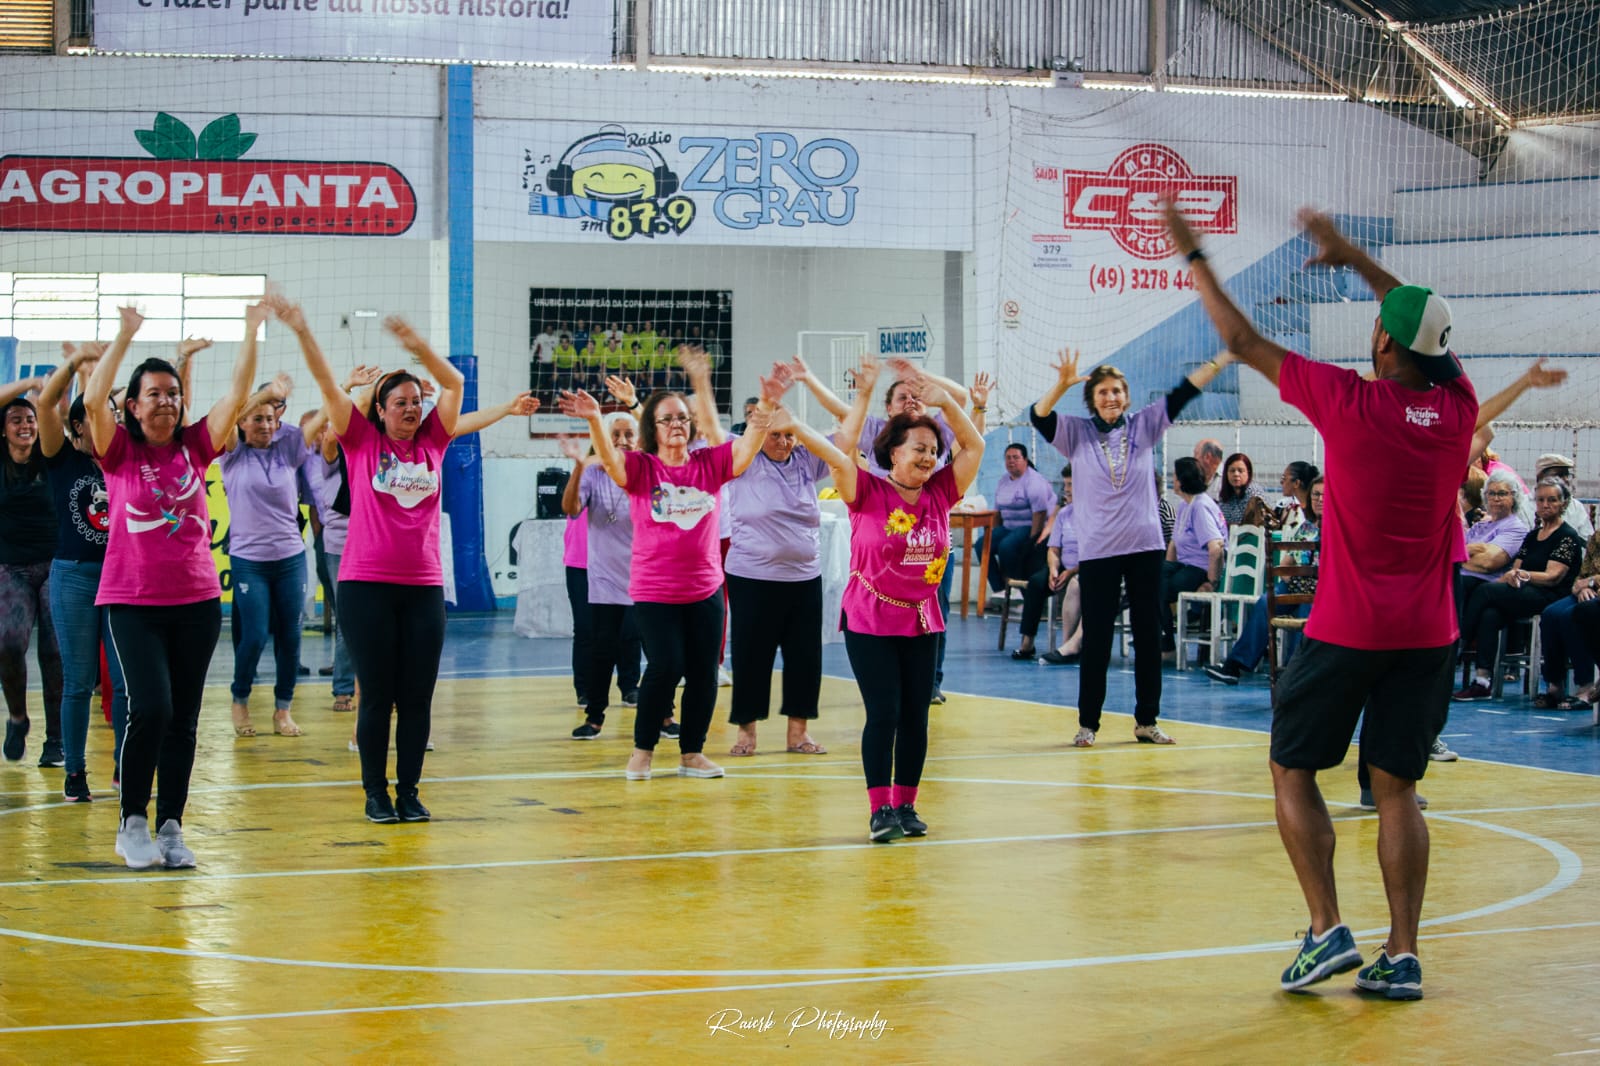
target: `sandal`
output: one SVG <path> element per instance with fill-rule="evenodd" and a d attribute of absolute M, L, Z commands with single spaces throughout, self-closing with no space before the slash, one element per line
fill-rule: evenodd
<path fill-rule="evenodd" d="M 787 747 L 787 752 L 797 754 L 826 754 L 828 750 L 811 740 L 806 740 L 798 745 L 792 745 Z"/>
<path fill-rule="evenodd" d="M 1552 709 L 1563 711 L 1582 711 L 1590 709 L 1592 704 L 1579 696 L 1573 695 L 1561 699 Z"/>
<path fill-rule="evenodd" d="M 303 731 L 286 711 L 275 715 L 273 729 L 275 735 L 290 737 L 299 737 L 304 735 Z"/>
<path fill-rule="evenodd" d="M 232 726 L 237 738 L 253 738 L 258 735 L 250 719 L 248 708 L 237 703 L 232 705 Z"/>
<path fill-rule="evenodd" d="M 755 744 L 741 741 L 735 743 L 729 750 L 728 755 L 738 757 L 746 757 L 753 756 L 757 753 Z"/>
<path fill-rule="evenodd" d="M 334 698 L 332 706 L 332 711 L 338 713 L 347 713 L 353 711 L 353 698 L 348 695 L 342 695 Z"/>

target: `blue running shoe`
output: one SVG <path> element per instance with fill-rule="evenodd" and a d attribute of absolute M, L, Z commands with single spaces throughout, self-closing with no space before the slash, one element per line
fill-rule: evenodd
<path fill-rule="evenodd" d="M 1342 923 L 1330 929 L 1320 937 L 1316 937 L 1308 930 L 1294 962 L 1282 973 L 1281 986 L 1285 991 L 1295 991 L 1340 973 L 1357 968 L 1361 962 L 1361 954 L 1348 927 Z"/>
<path fill-rule="evenodd" d="M 1356 980 L 1356 987 L 1361 990 L 1384 994 L 1390 1000 L 1415 1000 L 1423 998 L 1420 961 L 1414 954 L 1404 953 L 1391 958 L 1385 949 L 1373 963 L 1359 971 Z"/>

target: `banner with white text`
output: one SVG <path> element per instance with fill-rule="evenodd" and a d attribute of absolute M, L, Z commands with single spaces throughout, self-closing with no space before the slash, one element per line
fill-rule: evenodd
<path fill-rule="evenodd" d="M 356 58 L 557 62 L 607 64 L 613 59 L 614 10 L 612 0 L 96 0 L 94 7 L 94 45 L 101 50 L 116 51 L 307 58 Z"/>

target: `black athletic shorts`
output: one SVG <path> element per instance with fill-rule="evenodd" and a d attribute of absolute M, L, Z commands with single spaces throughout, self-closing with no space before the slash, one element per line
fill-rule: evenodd
<path fill-rule="evenodd" d="M 1432 742 L 1444 725 L 1450 702 L 1455 646 L 1388 650 L 1361 650 L 1304 638 L 1274 691 L 1271 743 L 1271 760 L 1285 768 L 1323 770 L 1343 762 L 1362 711 L 1361 748 L 1368 764 L 1399 778 L 1415 781 L 1424 777 Z"/>

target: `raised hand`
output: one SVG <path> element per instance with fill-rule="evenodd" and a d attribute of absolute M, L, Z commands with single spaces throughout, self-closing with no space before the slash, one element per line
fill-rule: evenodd
<path fill-rule="evenodd" d="M 268 309 L 282 323 L 296 333 L 305 333 L 308 327 L 301 305 L 292 302 L 280 291 L 273 290 L 267 293 L 259 304 L 250 306 L 246 312 L 247 323 L 252 321 L 252 314 L 262 308 Z M 254 322 L 258 326 L 264 318 Z"/>
<path fill-rule="evenodd" d="M 1058 358 L 1053 368 L 1057 374 L 1059 383 L 1063 389 L 1068 388 L 1087 380 L 1086 376 L 1080 375 L 1078 369 L 1081 353 L 1076 349 L 1061 348 L 1058 352 Z"/>
<path fill-rule="evenodd" d="M 423 398 L 426 399 L 434 396 L 437 391 L 437 387 L 429 378 L 419 378 L 419 389 Z"/>
<path fill-rule="evenodd" d="M 142 325 L 145 318 L 136 306 L 129 305 L 118 308 L 121 329 L 131 332 L 137 331 Z"/>
<path fill-rule="evenodd" d="M 1345 266 L 1353 264 L 1362 253 L 1348 238 L 1339 231 L 1329 215 L 1309 208 L 1302 208 L 1297 214 L 1297 220 L 1318 246 L 1318 251 L 1306 260 L 1305 265 Z"/>
<path fill-rule="evenodd" d="M 580 389 L 575 392 L 562 390 L 558 402 L 559 411 L 564 415 L 591 420 L 599 420 L 601 412 L 599 402 L 585 390 Z"/>
<path fill-rule="evenodd" d="M 395 337 L 404 348 L 414 353 L 420 349 L 427 347 L 426 343 L 407 321 L 397 315 L 386 316 L 383 322 L 383 327 Z"/>
<path fill-rule="evenodd" d="M 1550 388 L 1563 384 L 1567 380 L 1568 372 L 1564 369 L 1545 367 L 1546 357 L 1540 357 L 1524 372 L 1523 379 L 1529 388 Z"/>
<path fill-rule="evenodd" d="M 374 365 L 358 364 L 347 377 L 342 387 L 346 393 L 354 389 L 370 386 L 382 376 L 381 368 Z"/>
<path fill-rule="evenodd" d="M 212 340 L 208 338 L 187 337 L 177 344 L 177 354 L 181 360 L 186 360 L 201 351 L 212 346 Z M 247 307 L 246 316 L 247 325 L 253 329 L 259 326 L 268 316 L 267 309 L 258 304 Z"/>
<path fill-rule="evenodd" d="M 604 384 L 614 400 L 625 407 L 632 409 L 637 402 L 637 393 L 635 387 L 629 378 L 616 375 L 608 375 L 605 379 Z"/>
<path fill-rule="evenodd" d="M 773 365 L 771 375 L 759 378 L 760 392 L 761 399 L 772 405 L 778 405 L 784 395 L 793 384 L 793 370 L 788 364 L 779 362 Z"/>
<path fill-rule="evenodd" d="M 806 381 L 810 375 L 809 367 L 800 355 L 796 354 L 792 358 L 789 365 L 793 379 L 797 383 Z"/>
<path fill-rule="evenodd" d="M 683 345 L 678 348 L 676 353 L 678 361 L 691 382 L 697 382 L 709 378 L 711 371 L 711 361 L 702 347 Z"/>
<path fill-rule="evenodd" d="M 581 462 L 586 458 L 590 443 L 588 438 L 567 434 L 558 437 L 558 446 L 562 454 L 567 458 L 575 462 Z"/>
<path fill-rule="evenodd" d="M 508 402 L 508 415 L 529 416 L 537 412 L 540 406 L 540 401 L 532 396 L 530 392 L 524 391 Z"/>
<path fill-rule="evenodd" d="M 854 370 L 850 372 L 854 386 L 858 391 L 863 390 L 870 392 L 874 389 L 883 369 L 873 354 L 868 351 L 862 354 L 859 366 Z"/>
<path fill-rule="evenodd" d="M 927 408 L 938 408 L 953 400 L 949 391 L 933 377 L 918 372 L 914 377 L 901 379 L 912 387 L 922 409 L 915 413 L 922 414 Z"/>
<path fill-rule="evenodd" d="M 995 380 L 986 372 L 981 372 L 976 375 L 969 391 L 974 408 L 987 407 L 991 391 L 995 385 Z"/>

